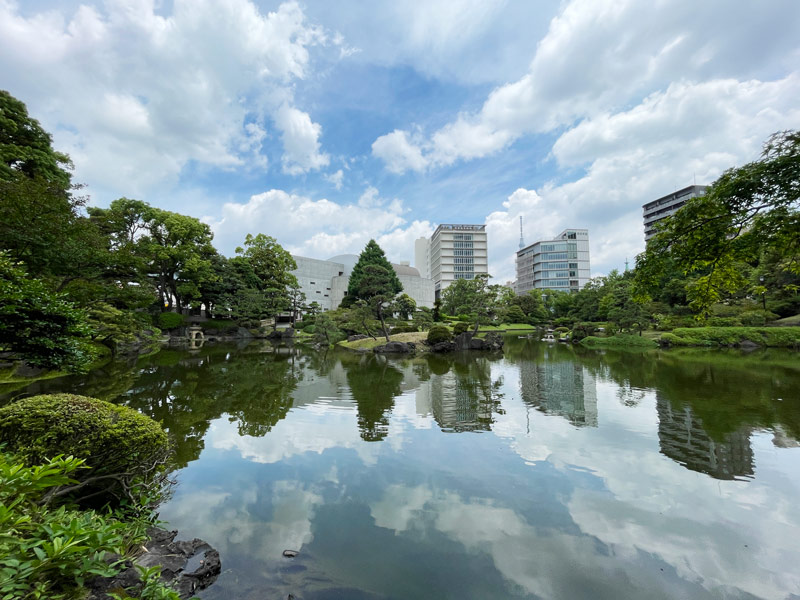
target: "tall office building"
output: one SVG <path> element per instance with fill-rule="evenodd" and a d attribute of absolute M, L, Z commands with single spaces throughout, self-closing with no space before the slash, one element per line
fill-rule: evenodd
<path fill-rule="evenodd" d="M 647 241 L 655 235 L 655 224 L 672 215 L 680 208 L 691 198 L 703 195 L 708 186 L 698 185 L 692 185 L 643 205 L 643 217 L 645 236 L 645 241 Z"/>
<path fill-rule="evenodd" d="M 484 225 L 442 224 L 437 227 L 429 241 L 426 252 L 429 277 L 433 280 L 436 298 L 456 279 L 473 279 L 477 274 L 488 273 L 487 233 Z M 418 268 L 422 272 L 419 266 L 420 257 L 426 247 L 420 240 L 415 243 L 415 258 Z"/>
<path fill-rule="evenodd" d="M 516 290 L 517 294 L 523 294 L 535 289 L 551 289 L 567 291 L 578 291 L 588 283 L 590 276 L 590 263 L 588 229 L 566 229 L 554 239 L 539 241 L 519 250 L 516 257 L 516 267 L 517 275 Z"/>

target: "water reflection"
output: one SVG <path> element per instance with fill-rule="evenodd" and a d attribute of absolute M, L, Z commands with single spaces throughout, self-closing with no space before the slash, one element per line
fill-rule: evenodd
<path fill-rule="evenodd" d="M 507 342 L 505 359 L 476 354 L 403 358 L 279 349 L 254 343 L 242 349 L 208 344 L 195 351 L 166 351 L 131 365 L 110 365 L 98 374 L 37 384 L 25 393 L 68 390 L 125 402 L 159 419 L 177 437 L 181 468 L 174 499 L 162 509 L 162 517 L 187 535 L 205 538 L 221 550 L 226 573 L 201 596 L 204 600 L 271 597 L 326 598 L 786 598 L 800 586 L 796 565 L 800 559 L 799 464 L 800 405 L 790 391 L 800 389 L 800 374 L 790 361 L 738 362 L 725 353 L 603 353 L 513 339 Z M 301 551 L 292 562 L 280 556 L 285 547 Z"/>
<path fill-rule="evenodd" d="M 694 415 L 691 406 L 674 406 L 660 394 L 657 394 L 657 409 L 659 420 L 658 434 L 661 452 L 691 470 L 707 474 L 717 479 L 734 479 L 740 477 L 753 475 L 753 453 L 750 443 L 750 430 L 746 428 L 723 434 L 720 440 L 712 439 L 704 427 L 701 419 Z"/>

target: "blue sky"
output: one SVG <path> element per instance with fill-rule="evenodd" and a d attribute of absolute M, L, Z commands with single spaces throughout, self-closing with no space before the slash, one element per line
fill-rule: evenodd
<path fill-rule="evenodd" d="M 75 180 L 87 184 L 92 203 L 103 206 L 121 195 L 201 218 L 212 226 L 219 251 L 230 255 L 247 233 L 266 232 L 296 254 L 320 258 L 358 250 L 375 237 L 393 260 L 413 260 L 413 240 L 444 222 L 487 223 L 491 272 L 499 283 L 513 279 L 519 215 L 524 217 L 526 242 L 553 236 L 566 227 L 589 228 L 593 274 L 606 273 L 643 249 L 641 204 L 694 182 L 709 183 L 726 169 L 756 158 L 762 143 L 773 131 L 800 128 L 800 4 L 794 0 L 729 1 L 546 0 L 539 2 L 488 0 L 408 0 L 403 2 L 211 0 L 0 1 L 0 85 L 22 100 L 75 162 Z"/>

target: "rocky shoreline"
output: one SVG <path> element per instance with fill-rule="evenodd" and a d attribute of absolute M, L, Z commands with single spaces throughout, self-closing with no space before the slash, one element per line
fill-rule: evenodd
<path fill-rule="evenodd" d="M 155 567 L 161 568 L 161 581 L 176 590 L 182 600 L 190 598 L 199 590 L 204 589 L 213 583 L 221 572 L 221 563 L 219 553 L 203 540 L 175 541 L 178 531 L 169 531 L 159 528 L 152 528 L 147 531 L 149 540 L 142 548 L 143 552 L 133 559 L 123 562 L 123 570 L 113 578 L 98 577 L 86 583 L 89 593 L 87 600 L 106 600 L 111 592 L 131 594 L 138 597 L 142 587 L 140 570 Z"/>

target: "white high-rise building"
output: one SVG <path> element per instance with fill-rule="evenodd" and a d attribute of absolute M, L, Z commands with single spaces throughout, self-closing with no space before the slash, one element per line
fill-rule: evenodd
<path fill-rule="evenodd" d="M 430 278 L 430 240 L 424 237 L 420 237 L 415 242 L 415 266 L 419 272 L 421 277 L 426 278 Z"/>
<path fill-rule="evenodd" d="M 589 238 L 587 229 L 567 229 L 551 240 L 542 240 L 521 249 L 516 253 L 516 269 L 517 273 L 516 294 L 523 294 L 535 289 L 551 289 L 567 291 L 579 291 L 589 282 L 590 274 Z"/>
<path fill-rule="evenodd" d="M 433 280 L 436 298 L 456 279 L 473 279 L 477 274 L 488 273 L 488 260 L 487 237 L 485 225 L 442 224 L 437 227 L 430 239 L 420 238 L 415 243 L 415 262 L 421 273 L 425 273 Z"/>

